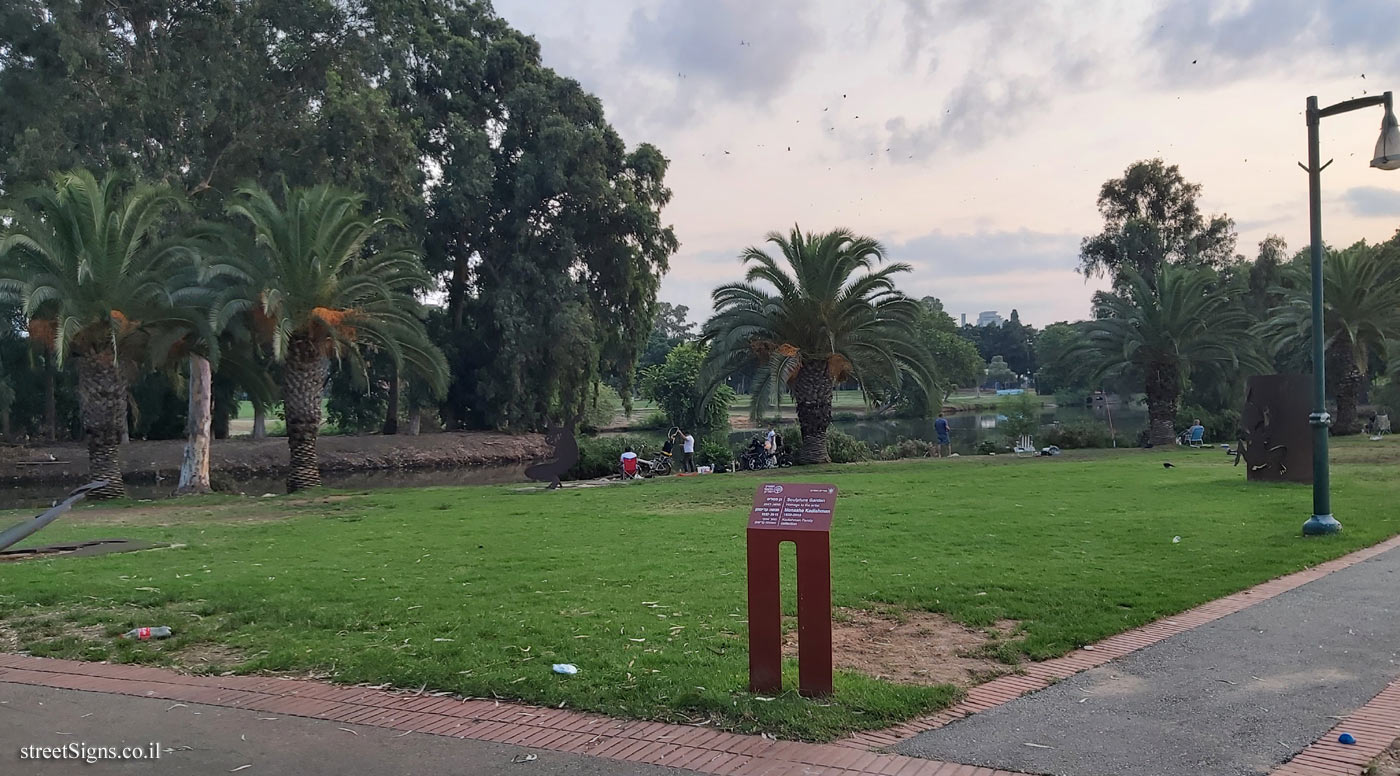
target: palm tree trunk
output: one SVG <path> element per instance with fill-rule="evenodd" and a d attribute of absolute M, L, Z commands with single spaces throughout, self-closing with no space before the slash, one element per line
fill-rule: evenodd
<path fill-rule="evenodd" d="M 1338 369 L 1338 378 L 1336 386 L 1336 396 L 1337 414 L 1331 430 L 1331 434 L 1339 436 L 1355 434 L 1359 432 L 1358 413 L 1358 392 L 1363 378 L 1355 357 L 1349 347 L 1340 347 L 1335 350 Z"/>
<path fill-rule="evenodd" d="M 78 393 L 84 430 L 88 446 L 90 475 L 91 481 L 104 480 L 107 485 L 91 492 L 89 498 L 111 498 L 125 496 L 119 453 L 119 447 L 126 424 L 126 390 L 112 355 L 104 352 L 85 354 L 77 359 Z"/>
<path fill-rule="evenodd" d="M 1180 381 L 1176 366 L 1168 364 L 1153 364 L 1148 367 L 1146 383 L 1146 396 L 1149 418 L 1149 443 L 1153 446 L 1167 446 L 1173 444 L 1176 438 L 1175 421 L 1180 391 Z"/>
<path fill-rule="evenodd" d="M 254 417 L 253 416 L 252 438 L 256 440 L 266 439 L 267 435 L 266 425 L 267 411 L 266 407 L 260 402 L 256 402 L 253 407 Z"/>
<path fill-rule="evenodd" d="M 210 362 L 201 356 L 191 354 L 189 358 L 190 374 L 189 379 L 187 425 L 187 439 L 176 492 L 179 495 L 211 492 L 210 475 L 210 448 L 212 432 L 212 376 Z"/>
<path fill-rule="evenodd" d="M 409 411 L 408 426 L 408 434 L 412 436 L 420 435 L 422 410 L 416 407 Z"/>
<path fill-rule="evenodd" d="M 314 343 L 303 335 L 294 335 L 289 345 L 284 372 L 283 395 L 290 457 L 288 479 L 288 492 L 321 486 L 316 446 L 321 420 L 321 395 L 325 382 L 327 369 L 325 360 Z"/>
<path fill-rule="evenodd" d="M 400 400 L 400 376 L 396 367 L 390 376 L 385 419 L 382 426 L 381 433 L 385 435 L 394 435 L 398 433 L 398 420 Z"/>
<path fill-rule="evenodd" d="M 799 454 L 799 464 L 817 464 L 830 462 L 826 441 L 832 417 L 832 393 L 833 383 L 824 361 L 809 361 L 800 368 L 793 382 L 792 387 L 802 438 Z"/>

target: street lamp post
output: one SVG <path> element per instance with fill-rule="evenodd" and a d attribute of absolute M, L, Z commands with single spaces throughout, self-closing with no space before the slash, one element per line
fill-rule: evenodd
<path fill-rule="evenodd" d="M 1392 93 L 1388 91 L 1382 95 L 1358 98 L 1320 109 L 1315 95 L 1307 99 L 1306 119 L 1308 128 L 1308 165 L 1304 169 L 1309 173 L 1312 294 L 1312 343 L 1314 407 L 1309 419 L 1313 432 L 1313 516 L 1303 524 L 1303 535 L 1321 535 L 1339 532 L 1343 526 L 1331 515 L 1328 455 L 1328 429 L 1330 417 L 1325 406 L 1325 357 L 1323 255 L 1321 225 L 1320 173 L 1328 164 L 1320 164 L 1319 125 L 1322 118 L 1373 106 L 1383 106 L 1384 110 L 1380 137 L 1370 166 L 1385 170 L 1400 169 L 1400 126 L 1393 111 Z"/>

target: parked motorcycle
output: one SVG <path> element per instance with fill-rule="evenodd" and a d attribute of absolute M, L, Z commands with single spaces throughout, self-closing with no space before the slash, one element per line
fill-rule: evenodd
<path fill-rule="evenodd" d="M 765 440 L 764 435 L 755 435 L 745 450 L 740 455 L 738 459 L 738 469 L 743 470 L 762 470 L 791 465 L 791 457 L 779 442 L 776 451 L 768 450 L 765 446 Z"/>

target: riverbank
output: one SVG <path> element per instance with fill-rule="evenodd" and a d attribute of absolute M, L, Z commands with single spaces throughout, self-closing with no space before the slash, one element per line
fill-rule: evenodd
<path fill-rule="evenodd" d="M 514 435 L 495 432 L 442 432 L 416 436 L 394 435 L 322 436 L 317 445 L 322 472 L 391 471 L 465 468 L 517 464 L 550 456 L 550 448 L 539 434 Z M 33 444 L 20 447 L 0 447 L 0 481 L 10 485 L 76 482 L 86 479 L 88 471 L 87 450 L 81 441 L 55 444 Z M 284 476 L 288 467 L 288 446 L 284 436 L 259 440 L 237 438 L 214 441 L 211 447 L 211 476 L 240 480 Z M 152 482 L 177 476 L 183 454 L 184 440 L 133 441 L 122 446 L 123 476 L 130 482 Z"/>

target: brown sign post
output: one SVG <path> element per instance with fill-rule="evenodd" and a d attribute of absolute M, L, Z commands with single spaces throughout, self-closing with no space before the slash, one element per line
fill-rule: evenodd
<path fill-rule="evenodd" d="M 747 529 L 750 691 L 776 694 L 781 691 L 781 606 L 779 572 L 779 544 L 790 540 L 796 546 L 797 566 L 799 692 L 807 697 L 831 695 L 833 687 L 830 550 L 829 535 L 837 491 L 834 485 L 771 483 L 758 486 Z"/>

